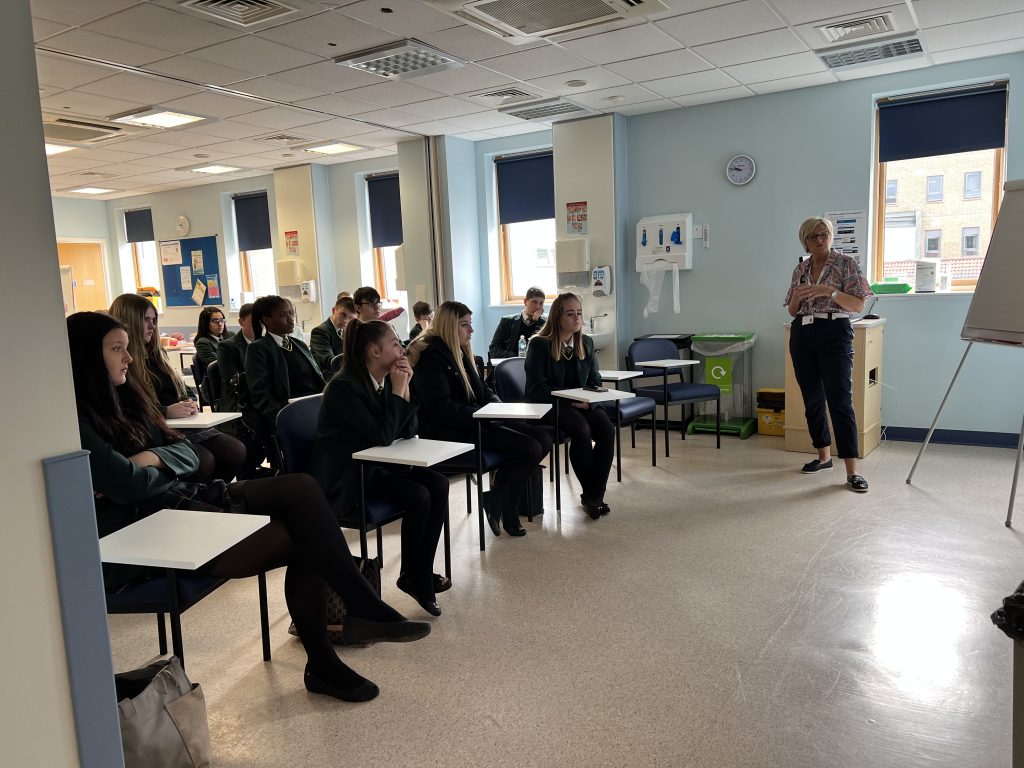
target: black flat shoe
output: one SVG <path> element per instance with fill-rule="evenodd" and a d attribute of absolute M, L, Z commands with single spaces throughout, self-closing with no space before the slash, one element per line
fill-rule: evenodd
<path fill-rule="evenodd" d="M 610 508 L 608 504 L 602 503 L 600 506 L 600 512 L 601 516 L 607 516 L 610 512 Z"/>
<path fill-rule="evenodd" d="M 493 500 L 492 492 L 486 492 L 483 496 L 483 505 L 486 518 L 492 532 L 496 537 L 501 535 L 501 530 L 500 526 L 501 514 L 500 510 L 496 509 Z"/>
<path fill-rule="evenodd" d="M 601 515 L 601 509 L 599 505 L 589 500 L 581 494 L 580 499 L 585 511 L 590 518 L 597 521 Z"/>
<path fill-rule="evenodd" d="M 413 597 L 420 606 L 428 613 L 433 616 L 437 617 L 441 615 L 441 609 L 435 600 L 428 599 L 418 595 L 408 582 L 404 573 L 399 578 L 396 584 L 399 589 Z"/>
<path fill-rule="evenodd" d="M 347 644 L 363 644 L 379 642 L 411 642 L 427 636 L 432 631 L 429 623 L 404 620 L 388 622 L 375 621 L 354 616 L 347 615 L 342 631 L 342 641 Z"/>
<path fill-rule="evenodd" d="M 848 476 L 847 483 L 851 490 L 860 493 L 866 493 L 869 489 L 868 483 L 864 477 L 858 474 L 855 474 Z"/>
<path fill-rule="evenodd" d="M 452 585 L 451 579 L 440 574 L 434 573 L 433 578 L 434 588 L 435 594 L 443 592 L 451 589 Z"/>
<path fill-rule="evenodd" d="M 526 529 L 517 523 L 513 528 L 513 526 L 505 525 L 504 528 L 505 532 L 514 537 L 518 537 L 525 536 L 527 532 Z"/>
<path fill-rule="evenodd" d="M 308 692 L 326 695 L 346 702 L 363 702 L 371 700 L 378 696 L 379 688 L 372 681 L 366 680 L 352 688 L 341 688 L 319 678 L 313 675 L 307 667 L 304 674 L 304 684 Z"/>

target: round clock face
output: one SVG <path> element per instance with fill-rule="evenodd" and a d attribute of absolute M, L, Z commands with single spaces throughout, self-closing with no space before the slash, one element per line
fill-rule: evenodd
<path fill-rule="evenodd" d="M 739 154 L 730 159 L 726 167 L 726 177 L 728 181 L 735 185 L 743 185 L 751 181 L 755 174 L 756 167 L 753 159 L 747 155 Z"/>
<path fill-rule="evenodd" d="M 176 220 L 176 232 L 178 236 L 184 236 L 188 234 L 190 226 L 188 218 L 183 215 L 179 215 Z"/>

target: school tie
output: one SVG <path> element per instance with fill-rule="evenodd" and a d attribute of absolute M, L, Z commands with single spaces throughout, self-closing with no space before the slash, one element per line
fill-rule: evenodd
<path fill-rule="evenodd" d="M 287 352 L 291 352 L 293 348 L 293 345 L 291 341 L 289 336 L 284 336 L 281 345 L 283 350 Z"/>

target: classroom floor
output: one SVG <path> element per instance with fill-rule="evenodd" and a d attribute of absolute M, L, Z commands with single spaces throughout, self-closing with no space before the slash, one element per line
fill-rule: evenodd
<path fill-rule="evenodd" d="M 348 704 L 309 694 L 302 687 L 303 652 L 289 634 L 279 571 L 269 575 L 273 662 L 262 663 L 255 579 L 230 583 L 187 613 L 183 620 L 189 675 L 205 688 L 216 766 L 707 766 L 716 768 L 834 766 L 1004 766 L 1009 765 L 1012 643 L 990 623 L 989 615 L 1024 577 L 1024 503 L 1018 530 L 1003 527 L 1012 473 L 1013 450 L 931 446 L 911 487 L 904 482 L 919 446 L 886 442 L 862 464 L 872 490 L 864 496 L 844 490 L 842 469 L 812 477 L 798 474 L 805 457 L 783 451 L 781 437 L 724 438 L 719 452 L 712 436 L 674 437 L 671 459 L 649 466 L 649 432 L 640 432 L 636 451 L 625 442 L 624 481 L 609 488 L 610 516 L 593 522 L 578 508 L 575 478 L 565 481 L 561 516 L 554 512 L 552 486 L 546 486 L 548 512 L 520 539 L 487 535 L 487 552 L 478 552 L 476 516 L 466 517 L 464 485 L 452 482 L 451 506 L 454 589 L 439 597 L 444 613 L 424 641 L 340 650 L 344 660 L 381 687 L 381 696 L 368 704 Z M 152 617 L 115 616 L 110 620 L 116 670 L 142 665 L 157 651 Z M 397 587 L 397 530 L 385 536 L 384 597 L 413 619 L 426 615 Z"/>

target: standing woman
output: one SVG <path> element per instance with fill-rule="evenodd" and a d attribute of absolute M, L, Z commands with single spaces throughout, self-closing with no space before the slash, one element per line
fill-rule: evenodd
<path fill-rule="evenodd" d="M 135 360 L 128 368 L 128 378 L 144 393 L 151 397 L 164 418 L 183 418 L 194 415 L 200 410 L 194 392 L 185 383 L 179 372 L 171 364 L 157 334 L 158 315 L 156 309 L 147 298 L 134 294 L 123 294 L 114 300 L 109 310 L 111 315 L 122 323 L 127 329 Z M 225 481 L 234 479 L 245 462 L 246 448 L 239 440 L 215 429 L 184 430 L 200 459 L 199 469 L 193 479 L 202 483 L 215 478 Z"/>
<path fill-rule="evenodd" d="M 409 346 L 409 356 L 416 375 L 412 382 L 413 394 L 420 406 L 419 429 L 420 437 L 457 442 L 476 442 L 478 425 L 472 416 L 480 407 L 499 400 L 486 389 L 477 371 L 470 343 L 473 331 L 471 310 L 464 303 L 448 301 L 438 307 L 427 330 Z M 526 532 L 519 522 L 518 502 L 527 489 L 531 473 L 550 451 L 552 439 L 546 430 L 520 422 L 483 424 L 483 443 L 485 448 L 496 451 L 509 460 L 496 472 L 493 492 L 485 498 L 485 509 L 493 535 L 500 535 L 499 520 L 511 536 L 523 536 Z"/>
<path fill-rule="evenodd" d="M 271 522 L 200 568 L 198 572 L 222 578 L 246 578 L 270 569 L 287 566 L 284 587 L 287 605 L 307 655 L 304 679 L 307 690 L 348 701 L 365 701 L 376 697 L 379 688 L 345 665 L 332 648 L 325 621 L 323 581 L 343 596 L 349 614 L 344 630 L 350 642 L 416 640 L 429 633 L 430 625 L 408 621 L 378 598 L 360 574 L 321 490 L 308 475 L 294 475 L 215 486 L 182 485 L 178 480 L 189 475 L 199 462 L 189 443 L 168 427 L 152 400 L 127 376 L 131 362 L 129 335 L 121 323 L 104 313 L 84 312 L 69 316 L 67 323 L 82 447 L 88 449 L 99 535 L 103 537 L 165 507 L 269 515 Z M 104 587 L 109 591 L 160 576 L 160 571 L 132 566 L 103 565 Z"/>
<path fill-rule="evenodd" d="M 858 445 L 856 419 L 852 398 L 853 334 L 849 315 L 863 311 L 866 297 L 873 295 L 856 259 L 832 249 L 833 227 L 831 220 L 815 217 L 804 220 L 799 229 L 799 239 L 805 251 L 811 255 L 794 270 L 785 302 L 786 307 L 793 318 L 789 346 L 795 375 L 803 397 L 808 430 L 819 457 L 801 467 L 804 474 L 811 474 L 832 469 L 831 438 L 825 414 L 826 401 L 836 438 L 837 456 L 844 461 L 849 489 L 862 493 L 868 491 L 868 483 L 858 471 Z"/>
<path fill-rule="evenodd" d="M 593 341 L 582 333 L 582 302 L 576 294 L 562 293 L 554 300 L 544 328 L 529 340 L 525 365 L 527 402 L 553 403 L 552 391 L 586 386 L 599 387 L 601 382 Z M 585 403 L 566 401 L 559 410 L 559 431 L 570 438 L 570 463 L 582 487 L 581 501 L 588 516 L 595 520 L 611 511 L 604 498 L 614 451 L 614 427 L 604 409 Z M 546 423 L 553 423 L 555 412 L 553 408 L 545 418 Z"/>
<path fill-rule="evenodd" d="M 226 329 L 226 319 L 224 314 L 218 307 L 203 307 L 199 316 L 197 332 L 194 338 L 194 344 L 196 348 L 196 357 L 199 362 L 197 369 L 203 380 L 200 389 L 205 403 L 213 405 L 213 400 L 205 374 L 207 367 L 217 360 L 217 350 L 220 342 L 232 337 L 234 335 Z"/>
<path fill-rule="evenodd" d="M 341 371 L 331 380 L 324 393 L 312 455 L 312 473 L 321 484 L 339 519 L 359 519 L 359 470 L 351 454 L 373 446 L 387 446 L 399 438 L 410 438 L 417 434 L 417 406 L 410 400 L 410 380 L 414 377 L 402 344 L 391 327 L 386 322 L 352 320 L 344 332 L 344 363 Z M 436 592 L 450 588 L 451 581 L 432 572 L 437 545 L 448 513 L 449 481 L 442 475 L 429 469 L 373 464 L 365 469 L 365 495 L 393 503 L 403 511 L 401 530 L 402 567 L 397 586 L 410 595 L 430 614 L 438 617 L 442 612 L 436 601 Z"/>

